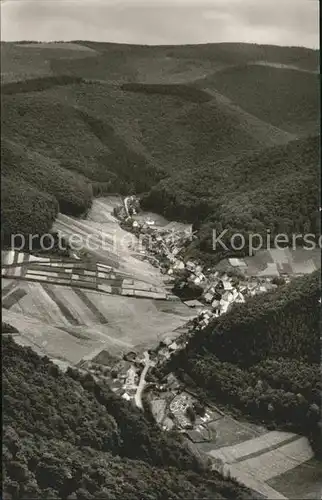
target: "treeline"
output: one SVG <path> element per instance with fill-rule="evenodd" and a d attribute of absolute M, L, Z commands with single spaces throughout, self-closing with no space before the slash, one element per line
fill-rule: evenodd
<path fill-rule="evenodd" d="M 2 333 L 18 333 L 18 330 L 13 326 L 12 325 L 2 321 L 1 332 Z"/>
<path fill-rule="evenodd" d="M 189 375 L 191 383 L 215 401 L 230 405 L 256 420 L 300 432 L 310 437 L 317 453 L 322 454 L 322 441 L 319 427 L 321 402 L 320 355 L 320 287 L 319 272 L 297 279 L 287 285 L 283 285 L 273 292 L 269 292 L 250 298 L 246 303 L 234 305 L 229 312 L 217 318 L 202 332 L 196 332 L 185 349 L 173 357 L 165 370 Z"/>
<path fill-rule="evenodd" d="M 224 479 L 201 464 L 183 444 L 180 437 L 173 433 L 163 434 L 153 422 L 147 421 L 142 413 L 117 396 L 107 387 L 96 383 L 90 375 L 82 374 L 71 368 L 65 375 L 45 357 L 41 358 L 29 348 L 19 346 L 10 338 L 3 338 L 3 426 L 3 490 L 5 499 L 51 498 L 74 500 L 87 500 L 99 498 L 161 499 L 208 498 L 235 498 L 239 500 L 252 499 L 250 492 L 233 481 Z"/>
<path fill-rule="evenodd" d="M 84 81 L 82 78 L 74 76 L 64 75 L 55 75 L 57 76 L 52 76 L 29 79 L 21 81 L 12 82 L 5 84 L 1 85 L 1 90 L 2 94 L 7 94 L 9 95 L 21 93 L 36 92 L 44 91 L 53 87 L 60 86 L 83 83 Z"/>
<path fill-rule="evenodd" d="M 205 103 L 210 101 L 212 97 L 202 90 L 189 85 L 179 84 L 154 84 L 132 83 L 125 83 L 121 85 L 121 89 L 125 91 L 135 92 L 149 94 L 157 94 L 167 96 L 171 96 L 178 97 L 184 100 L 196 103 Z"/>

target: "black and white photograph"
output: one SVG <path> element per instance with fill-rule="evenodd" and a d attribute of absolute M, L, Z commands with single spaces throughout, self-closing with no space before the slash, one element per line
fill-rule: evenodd
<path fill-rule="evenodd" d="M 318 0 L 1 0 L 1 157 L 2 435 L 2 500 L 322 500 L 322 412 L 321 267 L 320 6 Z"/>

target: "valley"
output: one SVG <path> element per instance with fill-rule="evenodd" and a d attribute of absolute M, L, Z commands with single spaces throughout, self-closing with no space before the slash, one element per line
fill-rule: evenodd
<path fill-rule="evenodd" d="M 176 46 L 147 46 L 75 41 L 51 43 L 1 43 L 2 59 L 1 237 L 2 241 L 2 341 L 4 349 L 5 455 L 5 500 L 32 498 L 87 500 L 114 498 L 148 498 L 152 500 L 195 498 L 248 500 L 262 498 L 317 500 L 322 487 L 321 462 L 319 323 L 321 247 L 305 249 L 302 236 L 310 234 L 315 242 L 320 238 L 320 161 L 318 51 L 299 47 L 229 43 Z M 295 248 L 273 244 L 279 234 L 301 235 Z M 227 230 L 226 250 L 213 248 L 213 233 Z M 251 234 L 267 238 L 267 246 L 248 253 Z M 232 247 L 230 237 L 237 233 L 247 241 L 241 250 Z M 44 235 L 55 243 L 51 249 L 41 247 Z M 35 248 L 28 247 L 29 237 L 35 237 Z"/>
<path fill-rule="evenodd" d="M 2 295 L 3 321 L 20 331 L 14 338 L 19 345 L 31 348 L 41 356 L 48 356 L 64 372 L 70 367 L 76 367 L 112 388 L 114 392 L 142 410 L 149 404 L 158 425 L 167 431 L 176 428 L 182 431 L 195 453 L 208 456 L 215 470 L 235 478 L 264 497 L 283 499 L 283 482 L 277 490 L 269 486 L 270 482 L 298 467 L 310 462 L 314 454 L 307 440 L 295 434 L 272 431 L 232 417 L 215 406 L 206 407 L 206 417 L 199 417 L 192 426 L 185 412 L 196 399 L 185 392 L 180 382 L 169 378 L 165 385 L 159 386 L 150 381 L 149 374 L 153 368 L 170 359 L 173 353 L 185 347 L 188 337 L 196 333 L 196 326 L 202 329 L 207 325 L 216 307 L 199 302 L 197 309 L 188 306 L 170 292 L 175 280 L 169 270 L 175 269 L 180 257 L 171 254 L 167 273 L 163 275 L 157 265 L 153 266 L 144 258 L 152 249 L 144 248 L 138 260 L 137 250 L 121 239 L 132 234 L 121 229 L 119 220 L 114 217 L 114 209 L 123 203 L 121 198 L 108 197 L 95 200 L 86 219 L 78 220 L 60 214 L 54 224 L 54 229 L 68 241 L 74 235 L 82 236 L 81 258 L 74 251 L 74 258 L 40 257 L 12 251 L 2 253 Z M 288 280 L 312 270 L 308 265 L 319 266 L 318 252 L 285 251 L 271 250 L 270 254 L 262 250 L 255 257 L 222 261 L 213 270 L 223 281 L 226 288 L 233 289 L 225 273 L 236 269 L 236 263 L 245 277 L 239 286 L 243 295 L 248 288 L 252 296 L 270 289 L 270 281 L 278 276 L 287 276 Z M 140 212 L 130 218 L 134 226 L 149 227 L 149 233 L 162 234 L 168 227 L 169 234 L 174 231 L 189 232 L 189 226 L 172 223 L 151 213 Z M 305 492 L 314 491 L 307 498 L 314 498 L 320 479 L 314 478 L 313 482 L 308 481 Z M 256 469 L 257 464 L 267 463 L 273 470 L 262 477 Z M 209 284 L 205 288 L 204 297 L 219 279 L 210 278 Z M 89 236 L 94 236 L 99 250 L 91 250 Z M 257 443 L 261 443 L 253 463 L 251 458 Z M 229 306 L 229 300 L 220 314 L 224 314 Z M 163 260 L 160 254 L 157 260 L 159 265 Z M 101 242 L 107 242 L 107 251 Z M 276 262 L 274 270 L 270 261 Z M 294 443 L 288 451 L 289 442 Z M 205 313 L 209 315 L 205 323 Z"/>

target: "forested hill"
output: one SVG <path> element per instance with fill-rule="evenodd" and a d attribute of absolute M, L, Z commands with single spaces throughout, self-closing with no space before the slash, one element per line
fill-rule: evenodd
<path fill-rule="evenodd" d="M 235 499 L 244 500 L 253 498 L 247 489 L 206 469 L 184 446 L 177 435 L 162 433 L 157 426 L 146 419 L 140 411 L 118 397 L 107 387 L 98 386 L 91 377 L 72 370 L 64 374 L 46 358 L 41 358 L 29 348 L 20 347 L 12 339 L 4 337 L 2 341 L 3 371 L 3 458 L 4 468 L 3 497 L 7 500 L 51 499 L 86 500 L 116 498 L 160 500 L 171 499 L 202 498 Z"/>
<path fill-rule="evenodd" d="M 240 155 L 236 158 L 218 161 L 199 169 L 187 168 L 184 176 L 179 172 L 175 172 L 172 177 L 161 181 L 144 197 L 143 206 L 154 210 L 161 209 L 166 216 L 180 218 L 192 222 L 211 224 L 212 228 L 222 231 L 222 227 L 236 232 L 254 231 L 264 234 L 268 228 L 273 236 L 278 233 L 304 232 L 318 234 L 319 230 L 319 180 L 320 136 L 312 136 L 307 138 L 291 141 L 286 144 L 262 149 L 258 151 Z"/>
<path fill-rule="evenodd" d="M 272 206 L 283 212 L 283 219 L 299 220 L 299 208 L 288 212 L 284 207 L 298 198 L 305 204 L 314 189 L 314 177 L 301 153 L 301 146 L 285 146 L 289 141 L 317 134 L 319 129 L 319 103 L 318 52 L 310 49 L 249 44 L 212 44 L 176 47 L 151 47 L 83 42 L 71 43 L 3 43 L 1 65 L 3 164 L 2 237 L 6 242 L 11 233 L 40 233 L 48 231 L 58 210 L 76 216 L 88 210 L 93 196 L 111 192 L 126 194 L 130 192 L 147 193 L 147 202 L 153 210 L 200 223 L 217 213 L 230 221 L 236 204 L 244 210 L 241 214 L 243 224 L 266 223 L 264 218 Z M 250 189 L 257 183 L 257 163 L 261 172 L 261 188 L 255 188 L 256 200 L 252 203 L 248 192 L 237 198 L 238 179 L 234 180 L 234 169 L 244 170 L 235 163 L 249 163 L 248 174 Z M 282 179 L 279 175 L 274 186 L 270 177 L 272 155 L 281 165 Z M 225 201 L 220 214 L 213 202 L 220 199 Z M 280 185 L 276 200 L 271 194 Z M 315 162 L 312 152 L 309 166 Z M 259 201 L 259 213 L 255 212 Z"/>
<path fill-rule="evenodd" d="M 251 298 L 244 304 L 235 304 L 230 311 L 216 319 L 202 332 L 197 332 L 183 351 L 174 356 L 167 367 L 168 371 L 174 370 L 182 375 L 190 375 L 190 383 L 218 403 L 227 404 L 232 408 L 255 419 L 278 427 L 291 429 L 309 436 L 316 451 L 321 455 L 322 435 L 319 429 L 321 401 L 320 350 L 320 274 L 316 272 L 311 275 L 297 279 L 273 292 L 268 292 Z"/>

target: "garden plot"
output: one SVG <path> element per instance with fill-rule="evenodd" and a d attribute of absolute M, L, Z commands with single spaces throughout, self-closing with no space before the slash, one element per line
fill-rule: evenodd
<path fill-rule="evenodd" d="M 321 253 L 320 249 L 307 250 L 299 248 L 295 249 L 290 249 L 287 248 L 283 249 L 259 250 L 253 257 L 245 257 L 242 261 L 242 265 L 234 267 L 230 266 L 228 259 L 223 260 L 217 265 L 217 269 L 227 270 L 239 268 L 242 273 L 249 277 L 270 277 L 282 275 L 290 275 L 288 276 L 308 274 L 320 269 L 321 265 L 320 259 Z"/>
<path fill-rule="evenodd" d="M 255 456 L 258 456 L 268 451 L 273 450 L 285 444 L 299 439 L 299 436 L 292 433 L 273 431 L 272 432 L 268 432 L 258 437 L 246 440 L 232 446 L 225 446 L 210 452 L 210 455 L 226 463 L 231 463 L 245 461 Z"/>
<path fill-rule="evenodd" d="M 239 422 L 229 416 L 223 416 L 215 412 L 214 415 L 213 420 L 206 424 L 212 435 L 211 441 L 207 443 L 203 443 L 199 445 L 201 451 L 207 453 L 214 458 L 221 448 L 231 446 L 233 447 L 248 440 L 252 440 L 268 432 L 266 429 L 252 424 Z"/>
<path fill-rule="evenodd" d="M 292 433 L 275 431 L 266 432 L 261 435 L 243 436 L 242 440 L 233 444 L 222 446 L 219 441 L 217 448 L 207 452 L 217 466 L 229 471 L 232 477 L 243 479 L 247 478 L 256 481 L 260 487 L 257 491 L 266 490 L 270 498 L 282 498 L 286 495 L 290 498 L 303 498 L 318 499 L 317 493 L 322 484 L 322 471 L 320 465 L 313 458 L 313 452 L 307 438 Z M 199 445 L 200 449 L 205 451 L 205 445 Z M 294 482 L 301 487 L 297 490 L 294 486 Z M 229 443 L 229 434 L 225 433 L 227 437 Z M 299 481 L 299 473 L 303 481 Z M 220 441 L 220 431 L 217 435 Z M 219 426 L 223 419 L 219 419 Z M 241 424 L 236 422 L 237 427 Z"/>

